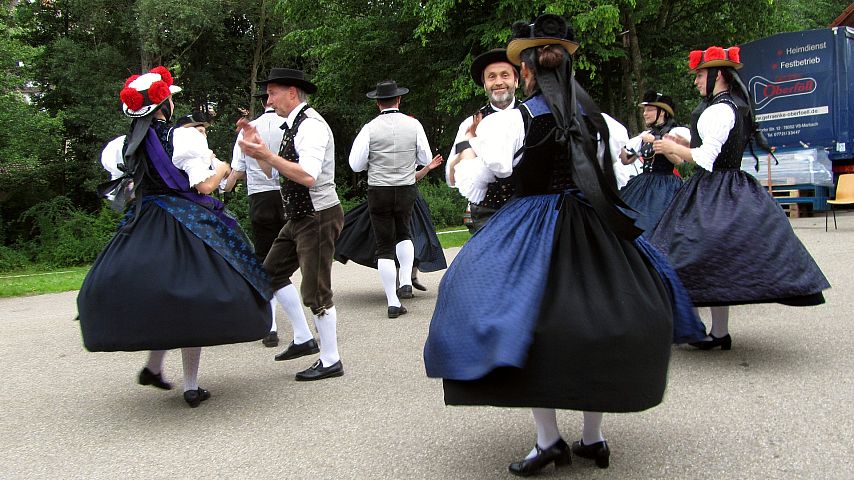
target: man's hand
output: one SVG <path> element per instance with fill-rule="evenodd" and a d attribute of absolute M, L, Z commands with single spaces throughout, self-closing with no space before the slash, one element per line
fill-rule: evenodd
<path fill-rule="evenodd" d="M 482 119 L 483 115 L 479 112 L 472 116 L 473 120 L 472 123 L 466 132 L 466 140 L 470 139 L 476 136 L 476 130 L 479 123 Z"/>
<path fill-rule="evenodd" d="M 254 126 L 245 118 L 242 118 L 237 121 L 237 132 L 242 132 L 242 138 L 237 142 L 241 149 L 247 156 L 251 157 L 260 162 L 269 163 L 270 157 L 274 155 L 269 149 Z"/>
<path fill-rule="evenodd" d="M 435 155 L 432 160 L 428 165 L 427 163 L 426 168 L 431 170 L 436 168 L 442 164 L 444 160 L 443 156 L 440 154 Z"/>

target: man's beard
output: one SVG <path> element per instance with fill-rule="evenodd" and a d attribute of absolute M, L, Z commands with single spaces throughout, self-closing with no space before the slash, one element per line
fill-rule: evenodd
<path fill-rule="evenodd" d="M 508 87 L 503 93 L 498 93 L 492 90 L 488 92 L 488 96 L 491 103 L 497 106 L 507 105 L 512 102 L 515 92 Z"/>

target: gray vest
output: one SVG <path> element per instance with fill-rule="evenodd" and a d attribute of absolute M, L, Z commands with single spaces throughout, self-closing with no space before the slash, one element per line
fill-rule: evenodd
<path fill-rule="evenodd" d="M 368 161 L 368 186 L 398 186 L 413 185 L 415 181 L 418 121 L 413 118 L 401 113 L 389 113 L 380 115 L 368 124 L 370 139 Z"/>

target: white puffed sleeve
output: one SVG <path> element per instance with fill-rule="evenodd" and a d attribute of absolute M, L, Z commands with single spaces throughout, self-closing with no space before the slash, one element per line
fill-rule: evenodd
<path fill-rule="evenodd" d="M 173 132 L 173 141 L 174 149 L 172 161 L 175 166 L 187 173 L 190 185 L 194 186 L 204 181 L 215 174 L 212 163 L 213 153 L 208 147 L 207 140 L 203 134 L 194 128 L 175 128 Z"/>
<path fill-rule="evenodd" d="M 495 113 L 484 118 L 477 127 L 477 136 L 472 138 L 469 142 L 477 157 L 473 159 L 463 160 L 458 163 L 455 170 L 455 177 L 456 185 L 461 194 L 471 201 L 476 203 L 482 201 L 485 194 L 487 185 L 497 178 L 504 178 L 509 176 L 521 157 L 515 157 L 524 144 L 524 125 L 521 112 L 516 108 Z"/>
<path fill-rule="evenodd" d="M 703 112 L 698 120 L 697 129 L 702 142 L 701 146 L 691 149 L 692 160 L 700 167 L 708 171 L 712 171 L 714 162 L 721 152 L 723 144 L 727 141 L 730 130 L 735 126 L 735 113 L 729 105 L 720 103 L 709 107 Z"/>
<path fill-rule="evenodd" d="M 668 133 L 682 138 L 686 140 L 690 143 L 691 139 L 691 132 L 689 128 L 681 126 L 677 126 L 670 130 Z"/>
<path fill-rule="evenodd" d="M 119 165 L 124 165 L 123 151 L 123 147 L 126 136 L 123 135 L 114 139 L 107 144 L 102 151 L 101 156 L 101 165 L 111 174 L 111 180 L 115 180 L 125 174 L 119 169 Z"/>

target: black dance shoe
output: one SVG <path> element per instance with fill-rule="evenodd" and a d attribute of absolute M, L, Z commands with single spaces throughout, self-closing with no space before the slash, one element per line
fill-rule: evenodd
<path fill-rule="evenodd" d="M 731 350 L 731 346 L 732 342 L 731 336 L 728 334 L 722 337 L 715 337 L 710 334 L 711 340 L 706 340 L 695 342 L 689 344 L 701 350 L 710 350 L 719 347 L 723 350 Z"/>
<path fill-rule="evenodd" d="M 296 344 L 292 341 L 284 351 L 274 357 L 275 361 L 279 361 L 295 359 L 300 357 L 317 353 L 320 351 L 316 341 L 313 339 L 300 344 Z"/>
<path fill-rule="evenodd" d="M 206 400 L 210 398 L 210 392 L 201 388 L 197 388 L 199 389 L 185 391 L 183 394 L 184 399 L 191 408 L 195 408 L 199 406 L 201 402 Z"/>
<path fill-rule="evenodd" d="M 388 318 L 396 318 L 401 315 L 403 315 L 407 313 L 407 309 L 403 306 L 402 305 L 399 307 L 393 306 L 389 306 L 388 309 Z"/>
<path fill-rule="evenodd" d="M 604 469 L 609 467 L 609 463 L 610 451 L 606 441 L 597 442 L 590 445 L 585 445 L 581 440 L 573 442 L 572 447 L 571 446 L 572 453 L 580 457 L 594 460 L 597 467 Z"/>
<path fill-rule="evenodd" d="M 399 299 L 409 299 L 414 298 L 414 294 L 413 294 L 411 285 L 404 285 L 398 288 L 396 293 Z"/>
<path fill-rule="evenodd" d="M 541 449 L 539 445 L 535 445 L 537 453 L 534 457 L 517 462 L 511 463 L 508 468 L 511 473 L 518 476 L 530 476 L 537 473 L 549 464 L 554 463 L 556 468 L 570 465 L 571 461 L 570 448 L 563 439 L 559 439 L 553 445 L 545 449 Z"/>
<path fill-rule="evenodd" d="M 328 367 L 323 367 L 322 362 L 318 359 L 312 366 L 305 370 L 297 373 L 294 380 L 301 381 L 311 381 L 334 377 L 342 376 L 344 374 L 342 362 L 340 360 Z"/>
<path fill-rule="evenodd" d="M 145 366 L 142 371 L 139 373 L 138 380 L 139 385 L 151 385 L 157 388 L 165 390 L 170 390 L 173 386 L 169 383 L 162 379 L 162 372 L 158 374 L 155 374 Z"/>
<path fill-rule="evenodd" d="M 266 347 L 276 347 L 279 343 L 279 339 L 276 331 L 272 331 L 262 340 L 262 344 Z"/>
<path fill-rule="evenodd" d="M 411 279 L 412 285 L 412 287 L 420 291 L 427 291 L 427 287 L 420 283 L 417 278 L 413 278 Z"/>

